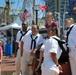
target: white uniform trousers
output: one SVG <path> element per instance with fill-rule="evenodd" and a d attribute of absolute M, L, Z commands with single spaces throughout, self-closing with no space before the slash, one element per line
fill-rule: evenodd
<path fill-rule="evenodd" d="M 16 67 L 16 75 L 19 75 L 20 73 L 21 68 L 20 70 L 21 67 L 21 60 L 20 49 L 18 49 L 17 55 L 15 63 Z"/>
<path fill-rule="evenodd" d="M 59 71 L 58 67 L 54 64 L 53 64 L 52 60 L 51 62 L 49 61 L 44 61 L 41 66 L 42 74 L 40 75 L 59 75 Z"/>
<path fill-rule="evenodd" d="M 69 53 L 69 57 L 71 69 L 72 75 L 76 75 L 76 49 L 71 49 Z"/>
<path fill-rule="evenodd" d="M 33 73 L 32 66 L 28 66 L 28 64 L 32 64 L 33 59 L 34 57 L 29 54 L 31 53 L 27 52 L 23 52 L 23 55 L 21 59 L 21 67 L 22 75 L 33 75 Z"/>
<path fill-rule="evenodd" d="M 42 74 L 40 75 L 59 75 L 57 72 L 51 69 L 47 70 L 47 68 L 42 68 Z"/>

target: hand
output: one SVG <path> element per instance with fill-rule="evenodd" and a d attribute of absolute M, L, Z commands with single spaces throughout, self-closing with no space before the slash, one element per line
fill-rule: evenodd
<path fill-rule="evenodd" d="M 61 65 L 59 65 L 57 66 L 60 72 L 60 73 L 64 73 L 63 72 Z"/>
<path fill-rule="evenodd" d="M 35 55 L 34 51 L 31 51 L 30 54 L 32 56 L 34 56 Z"/>
<path fill-rule="evenodd" d="M 37 73 L 40 69 L 40 67 L 37 67 L 35 70 Z"/>
<path fill-rule="evenodd" d="M 28 64 L 28 66 L 32 66 L 32 64 Z"/>
<path fill-rule="evenodd" d="M 33 52 L 35 54 L 37 50 L 38 49 L 34 49 Z"/>
<path fill-rule="evenodd" d="M 34 56 L 35 54 L 37 49 L 35 49 L 31 51 L 30 55 Z"/>
<path fill-rule="evenodd" d="M 35 70 L 36 71 L 38 71 L 41 65 L 40 66 L 40 62 Z"/>
<path fill-rule="evenodd" d="M 14 53 L 14 57 L 18 56 L 16 55 L 18 54 Z"/>
<path fill-rule="evenodd" d="M 39 68 L 36 68 L 35 71 L 38 71 Z"/>

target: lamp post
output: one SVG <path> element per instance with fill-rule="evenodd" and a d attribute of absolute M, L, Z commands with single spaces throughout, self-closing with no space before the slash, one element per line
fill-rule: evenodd
<path fill-rule="evenodd" d="M 39 10 L 38 5 L 35 5 L 34 10 L 35 8 L 36 14 L 36 25 L 38 25 L 38 12 Z"/>
<path fill-rule="evenodd" d="M 64 8 L 63 19 L 63 31 L 64 33 L 65 23 L 65 15 L 69 13 L 67 12 L 66 11 L 66 4 L 67 0 L 65 0 Z"/>
<path fill-rule="evenodd" d="M 63 15 L 63 31 L 64 33 L 65 23 L 65 15 L 69 13 L 68 12 L 64 12 Z"/>
<path fill-rule="evenodd" d="M 6 19 L 8 25 L 9 22 L 9 18 L 10 6 L 10 0 L 5 0 L 6 2 L 6 9 L 5 7 L 6 11 Z"/>
<path fill-rule="evenodd" d="M 58 26 L 60 30 L 60 13 L 59 12 L 55 12 L 55 16 L 57 13 L 58 17 Z"/>

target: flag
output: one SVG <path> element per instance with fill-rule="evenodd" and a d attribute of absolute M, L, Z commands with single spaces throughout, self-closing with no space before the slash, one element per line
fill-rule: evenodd
<path fill-rule="evenodd" d="M 74 15 L 76 15 L 76 0 L 69 0 L 69 14 Z"/>
<path fill-rule="evenodd" d="M 39 4 L 38 6 L 42 11 L 42 12 L 48 8 L 48 5 L 43 6 Z"/>
<path fill-rule="evenodd" d="M 22 22 L 26 21 L 25 20 L 25 17 L 28 12 L 26 9 L 25 9 L 22 15 Z"/>
<path fill-rule="evenodd" d="M 27 20 L 28 21 L 32 16 L 30 12 L 25 9 L 22 15 L 22 22 L 26 21 Z"/>

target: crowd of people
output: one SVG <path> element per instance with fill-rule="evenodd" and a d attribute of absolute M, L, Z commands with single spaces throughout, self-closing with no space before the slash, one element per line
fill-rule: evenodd
<path fill-rule="evenodd" d="M 42 35 L 37 31 L 39 31 L 39 27 L 35 24 L 33 24 L 31 30 L 27 30 L 28 24 L 28 22 L 26 21 L 22 23 L 22 30 L 20 30 L 17 34 L 16 42 L 15 47 L 16 64 L 16 75 L 20 75 L 18 74 L 22 73 L 22 75 L 58 75 L 62 73 L 64 73 L 63 68 L 60 62 L 59 63 L 59 58 L 60 58 L 63 52 L 63 51 L 59 44 L 57 40 L 64 41 L 65 43 L 64 42 L 63 46 L 65 50 L 66 53 L 67 51 L 67 56 L 68 56 L 66 61 L 63 61 L 71 64 L 70 65 L 69 71 L 71 71 L 70 74 L 71 75 L 72 72 L 72 75 L 75 75 L 76 66 L 75 62 L 76 64 L 76 48 L 75 50 L 76 46 L 75 37 L 76 32 L 75 29 L 76 31 L 76 26 L 73 18 L 67 18 L 65 22 L 66 28 L 67 28 L 67 32 L 65 36 L 64 35 L 65 40 L 61 40 L 60 35 L 60 29 L 59 31 L 58 26 L 54 19 L 53 14 L 52 12 L 47 12 L 46 15 L 46 23 L 45 27 L 47 30 L 47 35 L 45 41 Z M 36 53 L 39 49 L 39 58 L 36 58 Z M 64 56 L 65 58 L 63 58 L 63 60 L 66 59 L 65 54 Z"/>
<path fill-rule="evenodd" d="M 61 63 L 65 64 L 64 63 L 66 62 L 70 64 L 69 72 L 70 71 L 71 71 L 69 75 L 75 75 L 76 71 L 75 73 L 76 67 L 76 41 L 75 37 L 76 31 L 76 26 L 73 18 L 66 18 L 65 22 L 65 26 L 67 30 L 66 31 L 66 35 L 64 35 L 65 40 L 61 40 L 60 35 L 61 34 L 59 29 L 58 28 L 58 24 L 56 23 L 52 12 L 47 12 L 46 15 L 46 23 L 45 27 L 47 31 L 47 35 L 45 40 L 42 35 L 38 32 L 39 30 L 39 29 L 38 25 L 34 24 L 33 24 L 31 29 L 30 30 L 26 29 L 28 28 L 28 22 L 26 21 L 22 22 L 22 29 L 19 31 L 18 32 L 16 37 L 15 46 L 15 50 L 14 54 L 16 58 L 15 64 L 16 68 L 16 75 L 20 75 L 20 72 L 23 75 L 59 75 L 64 73 L 63 67 Z M 62 62 L 59 61 L 61 60 L 59 60 L 62 55 L 63 52 L 67 52 L 67 56 L 68 56 L 66 61 Z M 0 61 L 2 60 L 1 56 L 3 55 L 1 53 L 2 49 L 0 46 Z M 64 42 L 65 43 L 61 46 L 60 45 L 58 41 Z M 36 57 L 36 55 L 39 50 L 39 55 L 38 53 L 39 58 Z M 66 59 L 65 54 L 63 59 L 62 57 L 62 60 Z M 65 51 L 61 48 L 62 47 L 64 47 Z M 1 43 L 0 41 L 0 45 L 1 47 Z"/>

